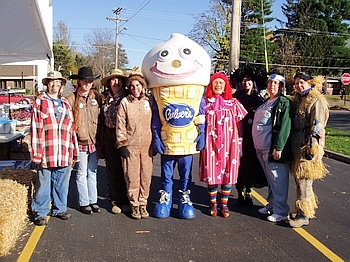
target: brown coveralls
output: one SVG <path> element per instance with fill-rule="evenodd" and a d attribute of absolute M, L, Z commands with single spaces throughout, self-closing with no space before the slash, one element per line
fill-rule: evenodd
<path fill-rule="evenodd" d="M 149 99 L 145 96 L 139 99 L 130 95 L 124 98 L 123 98 L 118 109 L 116 127 L 116 140 L 118 148 L 126 146 L 130 153 L 130 157 L 122 159 L 125 179 L 127 186 L 128 196 L 131 206 L 146 206 L 149 195 L 153 165 L 152 160 L 152 152 L 151 111 L 152 113 Z"/>

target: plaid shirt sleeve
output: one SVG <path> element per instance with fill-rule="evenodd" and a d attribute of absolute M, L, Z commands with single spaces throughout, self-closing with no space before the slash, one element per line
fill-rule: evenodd
<path fill-rule="evenodd" d="M 42 140 L 43 122 L 42 113 L 40 109 L 41 107 L 41 101 L 40 99 L 36 99 L 32 111 L 31 121 L 30 132 L 31 139 L 32 157 L 32 161 L 35 163 L 40 163 L 42 159 L 43 150 L 42 145 L 44 144 L 40 141 Z"/>

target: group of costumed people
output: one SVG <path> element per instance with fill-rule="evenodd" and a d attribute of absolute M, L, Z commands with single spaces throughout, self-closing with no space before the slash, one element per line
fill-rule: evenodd
<path fill-rule="evenodd" d="M 322 160 L 324 154 L 325 138 L 325 129 L 329 115 L 328 103 L 320 92 L 325 80 L 322 76 L 311 77 L 308 73 L 298 72 L 293 77 L 295 89 L 292 101 L 284 96 L 285 78 L 278 73 L 271 73 L 267 76 L 265 72 L 248 64 L 231 74 L 231 85 L 237 89 L 234 95 L 244 106 L 248 112 L 243 121 L 244 132 L 243 143 L 243 154 L 240 165 L 238 179 L 236 186 L 238 196 L 236 204 L 240 206 L 244 204 L 250 206 L 252 202 L 249 194 L 252 187 L 260 188 L 268 185 L 267 205 L 259 209 L 260 213 L 270 215 L 266 218 L 273 223 L 288 219 L 290 213 L 289 224 L 293 227 L 301 227 L 309 224 L 309 219 L 315 218 L 315 212 L 318 203 L 316 195 L 313 191 L 313 181 L 324 177 L 328 172 Z M 296 184 L 296 199 L 294 207 L 291 213 L 287 202 L 288 192 L 289 174 L 294 177 Z M 267 92 L 261 91 L 266 88 Z"/>
<path fill-rule="evenodd" d="M 277 73 L 269 74 L 248 64 L 237 70 L 228 78 L 223 72 L 210 75 L 211 65 L 210 56 L 201 46 L 183 35 L 174 33 L 169 40 L 154 47 L 145 56 L 141 68 L 135 67 L 127 78 L 120 69 L 113 69 L 110 75 L 100 80 L 107 90 L 101 96 L 97 93 L 93 83 L 97 78 L 89 67 L 80 68 L 78 74 L 70 77 L 78 80 L 78 89 L 66 99 L 60 95 L 61 85 L 56 87 L 54 75 L 44 79 L 48 88 L 47 92 L 39 96 L 33 109 L 32 128 L 33 161 L 39 165 L 38 181 L 46 180 L 56 169 L 65 173 L 63 197 L 54 197 L 53 215 L 66 220 L 71 215 L 66 211 L 69 173 L 73 158 L 77 163 L 76 181 L 78 189 L 78 199 L 80 211 L 85 214 L 98 213 L 100 209 L 97 203 L 97 160 L 102 157 L 106 160 L 111 213 L 131 212 L 132 217 L 137 219 L 149 217 L 147 208 L 152 172 L 152 156 L 160 153 L 161 169 L 161 180 L 160 197 L 152 214 L 158 218 L 170 217 L 174 197 L 178 199 L 178 218 L 195 219 L 196 214 L 191 197 L 193 154 L 199 154 L 199 179 L 207 184 L 210 205 L 209 215 L 229 217 L 228 201 L 232 186 L 236 186 L 238 197 L 236 202 L 238 206 L 253 206 L 251 189 L 268 186 L 268 206 L 259 209 L 259 213 L 268 214 L 268 221 L 277 222 L 288 218 L 289 208 L 287 201 L 289 172 L 294 176 L 297 184 L 297 200 L 295 206 L 295 215 L 290 222 L 291 226 L 299 227 L 307 224 L 315 215 L 317 200 L 312 188 L 312 182 L 323 177 L 327 172 L 322 161 L 326 123 L 328 118 L 328 105 L 318 90 L 322 82 L 304 73 L 297 73 L 294 78 L 296 93 L 292 102 L 281 93 L 285 85 L 285 78 Z M 44 148 L 38 146 L 44 135 L 40 130 L 48 126 L 42 112 L 42 101 L 52 101 L 51 121 L 60 123 L 62 116 L 57 114 L 59 108 L 67 109 L 67 123 L 73 127 L 67 137 L 69 144 L 69 158 L 64 162 L 56 160 L 51 163 L 45 160 Z M 36 187 L 32 207 L 37 226 L 46 224 L 47 204 L 52 193 L 46 185 L 43 190 L 39 182 Z M 176 164 L 179 176 L 178 193 L 173 191 L 173 177 Z M 262 135 L 268 139 L 257 147 L 254 143 Z M 273 172 L 279 172 L 283 166 L 283 172 L 277 182 Z M 60 74 L 56 74 L 61 84 L 66 81 Z M 54 193 L 60 190 L 62 184 L 53 188 Z M 152 92 L 151 98 L 146 95 L 146 88 Z M 56 209 L 55 199 L 62 199 Z M 233 95 L 232 86 L 236 90 Z"/>
<path fill-rule="evenodd" d="M 273 223 L 288 219 L 290 209 L 287 200 L 290 173 L 296 178 L 297 198 L 290 225 L 296 227 L 307 225 L 310 218 L 314 218 L 317 200 L 312 188 L 313 180 L 323 178 L 327 172 L 322 161 L 326 126 L 329 114 L 327 102 L 319 91 L 324 81 L 322 77 L 312 77 L 304 73 L 297 73 L 294 77 L 295 95 L 292 101 L 285 96 L 285 78 L 278 73 L 267 73 L 248 64 L 237 70 L 230 77 L 231 85 L 225 73 L 214 73 L 208 81 L 209 60 L 207 54 L 200 46 L 180 34 L 173 34 L 168 41 L 153 48 L 145 57 L 142 68 L 154 96 L 152 126 L 154 151 L 161 154 L 161 173 L 162 189 L 158 192 L 162 195 L 154 210 L 154 217 L 164 218 L 168 217 L 172 208 L 173 188 L 173 174 L 176 163 L 179 171 L 178 214 L 180 218 L 195 218 L 195 213 L 190 196 L 191 172 L 193 160 L 193 154 L 200 153 L 199 175 L 201 181 L 207 183 L 210 204 L 209 213 L 213 216 L 220 214 L 224 217 L 229 217 L 228 199 L 234 184 L 238 194 L 237 205 L 253 206 L 251 191 L 253 187 L 260 188 L 268 186 L 268 206 L 258 209 L 260 213 L 270 215 L 266 218 Z M 260 150 L 256 149 L 253 136 L 259 137 L 261 129 L 267 140 Z M 259 111 L 263 125 L 258 121 L 254 124 L 255 111 Z M 181 41 L 192 48 L 182 48 Z M 219 202 L 218 197 L 219 185 L 221 189 Z M 196 70 L 193 65 L 201 65 Z M 232 97 L 232 87 L 236 89 Z"/>

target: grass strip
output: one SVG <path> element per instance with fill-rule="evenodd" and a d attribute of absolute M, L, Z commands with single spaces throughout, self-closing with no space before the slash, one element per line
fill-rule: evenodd
<path fill-rule="evenodd" d="M 328 150 L 348 156 L 350 156 L 350 132 L 347 132 L 334 129 L 330 128 L 326 128 L 326 143 L 325 148 Z"/>

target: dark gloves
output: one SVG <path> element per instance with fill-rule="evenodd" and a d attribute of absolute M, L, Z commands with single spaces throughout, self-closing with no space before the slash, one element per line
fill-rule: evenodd
<path fill-rule="evenodd" d="M 202 132 L 201 131 L 198 135 L 198 137 L 193 141 L 197 143 L 196 147 L 197 151 L 201 151 L 205 146 L 205 134 Z"/>
<path fill-rule="evenodd" d="M 121 157 L 126 158 L 130 156 L 130 153 L 126 146 L 122 146 L 124 147 L 120 147 L 118 150 L 119 153 Z"/>

